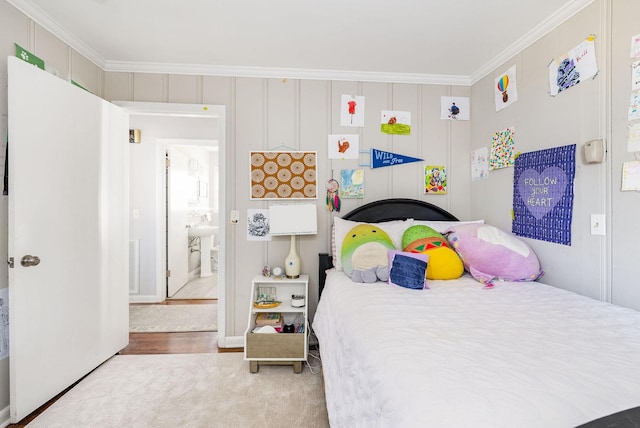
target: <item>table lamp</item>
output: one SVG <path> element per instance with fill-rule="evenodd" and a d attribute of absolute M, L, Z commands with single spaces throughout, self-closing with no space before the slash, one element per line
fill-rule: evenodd
<path fill-rule="evenodd" d="M 296 249 L 296 235 L 313 235 L 317 234 L 317 208 L 315 204 L 289 204 L 285 205 L 273 205 L 269 206 L 269 217 L 270 229 L 269 233 L 273 236 L 291 235 L 291 246 L 289 254 L 285 260 L 285 275 L 289 278 L 298 278 L 301 270 L 301 261 Z"/>

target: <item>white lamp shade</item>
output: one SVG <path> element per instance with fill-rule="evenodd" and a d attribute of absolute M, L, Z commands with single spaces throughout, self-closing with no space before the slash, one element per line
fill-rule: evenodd
<path fill-rule="evenodd" d="M 274 236 L 285 235 L 310 235 L 317 234 L 317 209 L 315 204 L 289 204 L 287 205 L 273 205 L 269 206 L 269 214 L 270 234 Z"/>

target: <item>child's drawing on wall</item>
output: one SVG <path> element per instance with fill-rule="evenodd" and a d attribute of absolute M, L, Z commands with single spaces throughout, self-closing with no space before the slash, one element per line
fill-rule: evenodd
<path fill-rule="evenodd" d="M 365 97 L 361 96 L 342 95 L 341 100 L 341 119 L 340 124 L 341 126 L 360 127 L 364 126 Z"/>
<path fill-rule="evenodd" d="M 411 112 L 403 111 L 389 111 L 383 110 L 381 113 L 381 132 L 387 134 L 410 135 L 411 127 Z"/>
<path fill-rule="evenodd" d="M 425 168 L 425 194 L 446 194 L 446 185 L 447 187 L 446 178 L 446 169 L 444 166 L 440 166 L 426 165 Z"/>
<path fill-rule="evenodd" d="M 328 136 L 328 159 L 358 159 L 359 155 L 359 134 L 333 134 Z"/>

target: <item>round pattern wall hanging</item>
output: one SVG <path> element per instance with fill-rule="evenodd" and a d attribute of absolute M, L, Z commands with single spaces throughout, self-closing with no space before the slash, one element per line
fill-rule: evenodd
<path fill-rule="evenodd" d="M 317 195 L 316 188 L 316 152 L 261 152 L 250 152 L 251 182 L 251 188 L 250 193 L 251 199 L 316 199 Z"/>

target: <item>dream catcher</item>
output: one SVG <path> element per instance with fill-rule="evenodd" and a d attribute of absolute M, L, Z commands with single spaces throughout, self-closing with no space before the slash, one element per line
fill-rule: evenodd
<path fill-rule="evenodd" d="M 335 211 L 339 213 L 341 202 L 338 194 L 339 186 L 338 180 L 333 179 L 328 180 L 326 187 L 327 189 L 327 194 L 326 199 L 327 209 L 331 212 Z"/>

